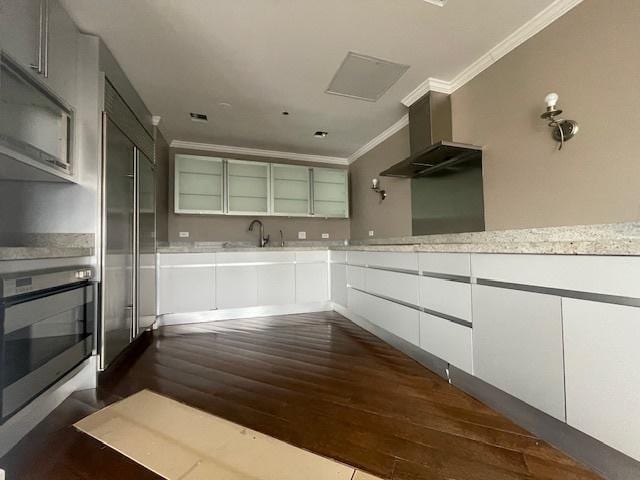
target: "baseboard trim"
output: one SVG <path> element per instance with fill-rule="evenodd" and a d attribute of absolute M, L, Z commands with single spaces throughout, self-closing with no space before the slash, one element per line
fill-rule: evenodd
<path fill-rule="evenodd" d="M 25 436 L 70 395 L 77 390 L 95 388 L 97 371 L 97 357 L 93 356 L 86 360 L 79 365 L 9 419 L 0 427 L 0 458 L 5 455 Z"/>
<path fill-rule="evenodd" d="M 554 446 L 595 472 L 610 480 L 627 480 L 631 478 L 640 478 L 640 462 L 620 452 L 590 436 L 504 392 L 478 378 L 463 371 L 441 359 L 394 335 L 340 305 L 333 303 L 333 310 L 347 318 L 359 326 L 412 358 L 425 367 L 443 378 L 448 379 L 451 384 L 505 416 L 518 425 Z"/>
<path fill-rule="evenodd" d="M 509 418 L 515 423 L 551 444 L 602 476 L 611 480 L 624 480 L 632 478 L 640 478 L 640 462 L 618 451 L 596 439 L 502 391 L 478 378 L 458 369 L 454 366 L 450 366 L 451 381 L 453 385 Z"/>
<path fill-rule="evenodd" d="M 332 310 L 332 302 L 315 302 L 315 303 L 263 306 L 236 308 L 187 313 L 173 314 L 167 314 L 159 316 L 157 323 L 160 327 L 165 326 L 203 323 L 235 319 L 295 314 L 312 313 Z"/>

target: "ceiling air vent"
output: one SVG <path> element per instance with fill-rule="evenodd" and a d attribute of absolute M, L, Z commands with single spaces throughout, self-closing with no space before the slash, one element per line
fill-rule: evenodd
<path fill-rule="evenodd" d="M 191 112 L 190 115 L 192 121 L 197 122 L 205 123 L 208 122 L 208 116 L 205 114 L 199 113 L 195 113 Z"/>
<path fill-rule="evenodd" d="M 396 83 L 407 70 L 409 66 L 395 63 L 365 55 L 349 52 L 331 82 L 326 93 L 374 102 L 383 96 L 390 87 Z"/>

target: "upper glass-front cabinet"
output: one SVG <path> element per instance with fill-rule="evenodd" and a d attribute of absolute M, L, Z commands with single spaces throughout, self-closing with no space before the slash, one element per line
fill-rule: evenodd
<path fill-rule="evenodd" d="M 306 216 L 311 214 L 310 203 L 311 205 L 310 190 L 310 171 L 309 167 L 289 165 L 272 164 L 273 214 L 277 215 Z"/>
<path fill-rule="evenodd" d="M 0 57 L 0 155 L 17 163 L 13 164 L 3 162 L 2 177 L 29 180 L 28 174 L 21 174 L 18 163 L 31 166 L 69 179 L 72 172 L 72 151 L 73 111 L 38 82 L 28 73 L 3 53 Z"/>
<path fill-rule="evenodd" d="M 268 163 L 264 163 L 236 160 L 227 160 L 227 164 L 228 206 L 227 211 L 231 214 L 260 214 L 265 215 L 269 213 L 270 186 L 269 177 L 270 172 Z"/>
<path fill-rule="evenodd" d="M 241 160 L 235 160 L 204 156 L 177 154 L 175 158 L 175 213 L 199 214 L 302 216 L 347 218 L 349 209 L 348 196 L 347 169 L 322 168 Z"/>
<path fill-rule="evenodd" d="M 224 213 L 223 190 L 223 159 L 214 157 L 187 155 L 175 155 L 175 213 L 205 214 Z"/>
<path fill-rule="evenodd" d="M 312 170 L 313 184 L 313 214 L 316 216 L 329 217 L 348 217 L 347 170 L 344 170 L 314 167 Z"/>

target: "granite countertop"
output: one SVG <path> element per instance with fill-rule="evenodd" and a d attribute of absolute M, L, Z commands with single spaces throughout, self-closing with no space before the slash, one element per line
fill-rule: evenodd
<path fill-rule="evenodd" d="M 93 256 L 95 252 L 94 244 L 95 238 L 93 234 L 78 234 L 70 233 L 48 234 L 27 234 L 3 233 L 0 237 L 0 261 L 42 259 L 83 257 Z"/>
<path fill-rule="evenodd" d="M 524 229 L 452 234 L 402 237 L 361 241 L 352 241 L 348 247 L 335 247 L 342 250 L 442 252 L 453 253 L 503 253 L 526 254 L 599 255 L 625 255 L 629 256 L 640 255 L 640 222 L 631 222 L 627 223 Z"/>
<path fill-rule="evenodd" d="M 268 245 L 262 248 L 257 246 L 253 243 L 245 242 L 178 242 L 166 244 L 158 244 L 157 253 L 205 253 L 228 252 L 262 252 L 327 250 L 335 246 L 344 246 L 344 241 L 292 241 L 286 242 L 284 247 L 273 245 Z"/>

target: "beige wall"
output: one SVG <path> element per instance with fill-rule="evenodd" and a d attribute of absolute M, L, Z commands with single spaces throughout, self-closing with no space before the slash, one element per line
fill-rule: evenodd
<path fill-rule="evenodd" d="M 637 134 L 640 129 L 640 58 L 639 49 L 640 2 L 636 0 L 586 0 L 571 11 L 491 67 L 453 94 L 454 140 L 485 145 L 484 168 L 484 186 L 487 229 L 494 229 L 620 222 L 640 219 L 640 163 Z M 566 117 L 580 122 L 580 133 L 559 152 L 550 136 L 550 130 L 539 116 L 544 109 L 544 96 L 551 91 L 557 92 Z"/>
<path fill-rule="evenodd" d="M 350 167 L 351 197 L 351 239 L 363 239 L 368 238 L 368 230 L 374 230 L 375 236 L 381 238 L 395 236 L 411 235 L 411 180 L 388 177 L 380 177 L 379 173 L 388 167 L 406 158 L 409 154 L 409 128 L 405 127 L 378 146 L 355 161 Z M 387 198 L 381 202 L 379 196 L 370 189 L 372 178 L 379 178 L 382 188 L 387 191 Z"/>
<path fill-rule="evenodd" d="M 636 137 L 640 127 L 640 57 L 638 51 L 640 16 L 640 0 L 586 0 L 571 11 L 479 75 L 452 95 L 454 141 L 484 145 L 484 188 L 486 225 L 489 230 L 533 227 L 622 222 L 640 220 L 640 158 Z M 404 158 L 408 152 L 408 134 L 405 129 L 356 161 L 351 167 L 352 199 L 352 239 L 365 238 L 368 229 L 376 229 L 376 236 L 398 236 L 408 234 L 411 228 L 409 182 L 385 178 L 380 179 L 391 195 L 381 206 L 367 188 L 372 177 L 384 168 Z M 545 122 L 539 118 L 545 107 L 543 98 L 551 91 L 557 92 L 566 117 L 580 122 L 580 133 L 559 152 Z"/>
<path fill-rule="evenodd" d="M 268 217 L 231 216 L 217 215 L 191 215 L 174 213 L 174 193 L 173 182 L 175 153 L 186 153 L 200 155 L 216 156 L 216 153 L 179 149 L 170 149 L 168 204 L 168 233 L 169 241 L 257 241 L 257 232 L 247 232 L 250 221 L 254 218 L 258 218 L 264 222 L 266 234 L 270 234 L 272 243 L 278 243 L 280 238 L 279 230 L 283 230 L 285 241 L 297 240 L 298 231 L 306 231 L 307 240 L 322 240 L 322 233 L 328 233 L 331 240 L 344 240 L 349 238 L 349 219 L 341 219 Z M 225 158 L 237 158 L 275 163 L 303 164 L 304 163 L 280 159 L 240 156 L 225 153 L 219 155 Z M 179 238 L 180 231 L 188 231 L 190 235 L 189 239 Z M 314 164 L 314 166 L 329 166 L 335 168 L 335 165 L 328 165 Z"/>
<path fill-rule="evenodd" d="M 168 241 L 168 224 L 169 202 L 168 188 L 169 166 L 169 144 L 156 126 L 155 152 L 156 170 L 156 202 L 157 200 L 156 237 L 157 241 L 162 242 Z"/>

